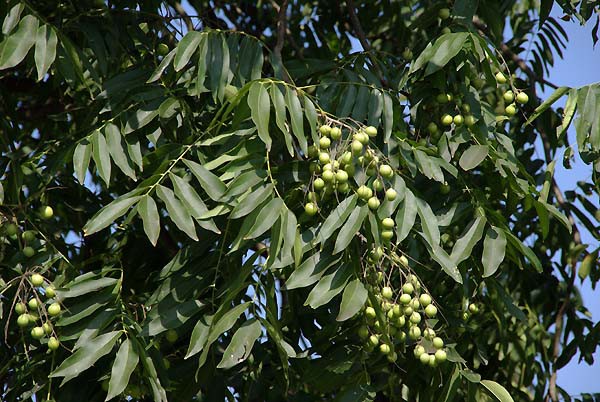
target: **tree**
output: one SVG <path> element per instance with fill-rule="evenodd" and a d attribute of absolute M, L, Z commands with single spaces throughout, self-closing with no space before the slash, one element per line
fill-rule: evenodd
<path fill-rule="evenodd" d="M 2 225 L 0 400 L 75 401 L 131 400 L 138 401 L 305 401 L 572 400 L 557 383 L 557 370 L 577 357 L 590 365 L 600 338 L 600 324 L 589 319 L 576 280 L 598 283 L 599 195 L 600 153 L 599 84 L 576 88 L 555 85 L 544 78 L 569 41 L 560 21 L 550 16 L 551 7 L 560 8 L 565 20 L 594 21 L 593 37 L 597 40 L 599 2 L 431 1 L 310 2 L 178 1 L 99 1 L 59 2 L 10 0 L 0 5 L 3 23 L 0 47 L 0 217 Z M 552 176 L 557 162 L 568 168 L 577 152 L 589 170 L 574 189 L 561 190 Z M 555 92 L 544 100 L 537 91 L 549 88 Z M 564 109 L 552 105 L 566 96 Z M 566 132 L 573 127 L 576 145 Z"/>

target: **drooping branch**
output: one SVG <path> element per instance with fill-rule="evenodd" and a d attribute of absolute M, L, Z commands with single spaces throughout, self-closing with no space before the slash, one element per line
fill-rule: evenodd
<path fill-rule="evenodd" d="M 283 80 L 288 83 L 291 83 L 291 79 L 284 66 L 281 54 L 285 40 L 287 25 L 287 18 L 286 13 L 288 5 L 288 0 L 283 0 L 281 4 L 278 9 L 277 26 L 276 32 L 277 40 L 274 49 L 273 53 L 276 60 L 280 67 Z"/>

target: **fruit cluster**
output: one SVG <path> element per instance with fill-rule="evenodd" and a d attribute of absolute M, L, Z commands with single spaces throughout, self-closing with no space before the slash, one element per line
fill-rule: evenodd
<path fill-rule="evenodd" d="M 422 290 L 419 280 L 415 275 L 411 274 L 406 279 L 399 293 L 395 293 L 391 286 L 387 285 L 380 288 L 374 298 L 370 298 L 364 311 L 365 324 L 360 327 L 358 331 L 359 337 L 365 341 L 365 350 L 371 354 L 377 347 L 381 354 L 385 355 L 390 362 L 395 362 L 398 357 L 397 351 L 403 350 L 406 343 L 414 344 L 414 355 L 424 364 L 435 366 L 445 361 L 447 357 L 442 338 L 438 336 L 433 328 L 438 311 L 437 307 L 433 304 L 431 296 Z M 404 264 L 408 265 L 405 257 L 403 255 Z"/>
<path fill-rule="evenodd" d="M 30 292 L 27 292 L 26 297 L 20 296 L 19 300 L 15 305 L 14 309 L 17 316 L 16 322 L 19 327 L 24 330 L 32 326 L 30 333 L 31 337 L 36 340 L 41 340 L 46 336 L 50 336 L 47 340 L 47 346 L 49 350 L 53 351 L 59 348 L 59 343 L 52 325 L 50 321 L 61 314 L 61 306 L 55 299 L 56 293 L 53 287 L 47 283 L 44 277 L 38 273 L 34 273 L 28 279 Z M 40 296 L 42 293 L 46 301 L 42 301 Z M 26 303 L 23 301 L 29 299 Z"/>

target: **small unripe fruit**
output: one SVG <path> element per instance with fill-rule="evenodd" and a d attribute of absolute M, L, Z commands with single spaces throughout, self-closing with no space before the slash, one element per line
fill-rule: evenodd
<path fill-rule="evenodd" d="M 441 31 L 442 34 L 448 34 L 452 32 L 450 28 L 448 27 L 444 27 Z"/>
<path fill-rule="evenodd" d="M 28 246 L 25 246 L 22 251 L 24 256 L 28 257 L 29 258 L 35 255 L 35 251 L 32 247 Z"/>
<path fill-rule="evenodd" d="M 323 179 L 322 178 L 318 178 L 314 180 L 313 185 L 314 189 L 316 190 L 320 190 L 324 188 L 325 187 L 325 183 Z"/>
<path fill-rule="evenodd" d="M 328 163 L 330 163 L 330 158 L 329 154 L 325 152 L 321 152 L 320 154 L 319 152 L 319 162 L 324 165 Z"/>
<path fill-rule="evenodd" d="M 363 144 L 357 140 L 353 140 L 351 144 L 351 149 L 353 153 L 357 154 L 361 152 L 362 152 L 363 146 Z"/>
<path fill-rule="evenodd" d="M 434 337 L 432 341 L 433 346 L 437 349 L 441 349 L 444 345 L 444 344 L 443 340 L 439 337 Z"/>
<path fill-rule="evenodd" d="M 18 232 L 18 226 L 14 224 L 11 223 L 6 226 L 6 234 L 9 236 L 13 236 L 17 234 Z"/>
<path fill-rule="evenodd" d="M 395 223 L 393 219 L 388 217 L 389 218 L 384 218 L 382 221 L 382 226 L 386 229 L 393 229 Z"/>
<path fill-rule="evenodd" d="M 332 171 L 333 169 L 333 165 L 330 163 L 326 163 L 328 164 L 323 165 L 322 170 L 325 171 Z"/>
<path fill-rule="evenodd" d="M 352 153 L 350 152 L 346 152 L 342 155 L 341 160 L 342 163 L 347 165 L 351 163 L 353 158 Z"/>
<path fill-rule="evenodd" d="M 464 120 L 462 115 L 458 114 L 459 115 L 454 116 L 453 121 L 455 125 L 459 126 L 463 124 Z"/>
<path fill-rule="evenodd" d="M 342 193 L 347 193 L 350 189 L 350 187 L 348 183 L 346 182 L 344 183 L 338 183 L 337 186 L 337 190 Z"/>
<path fill-rule="evenodd" d="M 377 179 L 373 181 L 373 188 L 375 191 L 379 191 L 383 190 L 383 183 L 378 179 Z"/>
<path fill-rule="evenodd" d="M 415 357 L 418 358 L 426 352 L 425 348 L 421 345 L 416 345 L 414 349 L 414 353 L 413 351 Z"/>
<path fill-rule="evenodd" d="M 165 337 L 166 339 L 169 343 L 173 343 L 177 341 L 178 337 L 178 336 L 177 332 L 173 329 L 169 329 L 166 333 Z"/>
<path fill-rule="evenodd" d="M 414 292 L 414 288 L 413 284 L 409 283 L 405 283 L 402 287 L 403 294 L 404 293 L 409 295 L 412 294 Z"/>
<path fill-rule="evenodd" d="M 383 230 L 380 235 L 382 240 L 387 242 L 391 240 L 394 234 L 394 232 L 390 230 Z"/>
<path fill-rule="evenodd" d="M 397 196 L 397 192 L 392 188 L 389 188 L 386 192 L 385 196 L 388 201 L 393 201 L 395 200 Z"/>
<path fill-rule="evenodd" d="M 38 326 L 39 327 L 36 327 L 32 328 L 31 332 L 31 336 L 35 339 L 40 339 L 44 336 L 44 332 L 43 328 Z"/>
<path fill-rule="evenodd" d="M 48 341 L 48 346 L 49 350 L 54 351 L 58 349 L 60 345 L 59 341 L 54 337 L 50 337 Z"/>
<path fill-rule="evenodd" d="M 52 326 L 48 323 L 44 323 L 42 326 L 42 328 L 44 332 L 46 335 L 50 335 L 52 332 Z"/>
<path fill-rule="evenodd" d="M 420 308 L 421 306 L 419 300 L 417 298 L 413 298 L 410 303 L 409 305 L 415 310 L 421 309 Z"/>
<path fill-rule="evenodd" d="M 27 311 L 27 307 L 24 303 L 20 302 L 15 305 L 15 312 L 20 315 L 25 314 Z"/>
<path fill-rule="evenodd" d="M 370 197 L 368 201 L 368 205 L 371 210 L 375 210 L 380 206 L 380 202 L 378 198 L 376 197 Z"/>
<path fill-rule="evenodd" d="M 507 78 L 506 77 L 502 72 L 497 72 L 495 76 L 496 80 L 499 84 L 504 84 L 507 82 Z"/>
<path fill-rule="evenodd" d="M 471 109 L 470 105 L 467 103 L 465 103 L 461 105 L 461 109 L 463 113 L 467 114 L 470 113 Z"/>
<path fill-rule="evenodd" d="M 377 130 L 376 128 L 372 126 L 369 126 L 365 128 L 365 133 L 370 137 L 375 137 L 377 134 Z"/>
<path fill-rule="evenodd" d="M 469 311 L 473 314 L 477 314 L 479 311 L 479 307 L 475 304 L 470 304 L 469 307 Z"/>
<path fill-rule="evenodd" d="M 415 340 L 419 338 L 421 335 L 421 329 L 417 326 L 411 326 L 409 330 L 409 337 L 411 340 Z"/>
<path fill-rule="evenodd" d="M 56 303 L 53 303 L 48 307 L 47 311 L 50 316 L 56 316 L 60 314 L 61 312 L 61 308 L 60 304 Z"/>
<path fill-rule="evenodd" d="M 405 60 L 409 60 L 412 59 L 413 55 L 413 52 L 409 49 L 407 48 L 403 51 L 402 56 Z"/>
<path fill-rule="evenodd" d="M 17 321 L 17 325 L 22 328 L 28 326 L 30 321 L 29 319 L 29 315 L 27 314 L 22 314 L 18 316 Z"/>
<path fill-rule="evenodd" d="M 434 122 L 430 122 L 427 127 L 428 132 L 433 135 L 434 134 L 435 134 L 439 131 L 438 127 Z"/>
<path fill-rule="evenodd" d="M 322 149 L 327 149 L 329 148 L 331 144 L 331 140 L 327 137 L 321 137 L 319 141 L 319 147 Z"/>
<path fill-rule="evenodd" d="M 514 94 L 510 89 L 503 94 L 503 98 L 506 103 L 510 103 L 513 102 L 514 98 Z"/>
<path fill-rule="evenodd" d="M 444 114 L 441 119 L 441 123 L 446 126 L 450 126 L 451 125 L 453 121 L 453 117 L 452 116 L 448 114 Z"/>
<path fill-rule="evenodd" d="M 448 102 L 449 100 L 447 94 L 443 93 L 441 93 L 436 96 L 436 101 L 441 104 L 444 104 Z"/>
<path fill-rule="evenodd" d="M 437 314 L 437 307 L 435 307 L 432 303 L 425 308 L 425 314 L 430 318 L 432 318 L 436 316 Z"/>
<path fill-rule="evenodd" d="M 432 299 L 430 298 L 432 297 L 427 294 L 424 293 L 420 295 L 419 300 L 420 304 L 424 307 L 426 307 L 431 304 Z"/>
<path fill-rule="evenodd" d="M 321 172 L 321 168 L 318 162 L 314 161 L 311 161 L 309 165 L 309 172 L 312 173 L 319 173 Z"/>
<path fill-rule="evenodd" d="M 393 363 L 397 361 L 398 356 L 396 352 L 393 352 L 387 355 L 387 360 L 391 363 Z"/>
<path fill-rule="evenodd" d="M 401 308 L 398 304 L 394 304 L 392 310 L 394 314 L 394 316 L 401 316 L 402 314 Z"/>
<path fill-rule="evenodd" d="M 435 334 L 436 335 L 434 330 L 430 328 L 426 328 L 423 333 L 423 335 L 426 339 L 431 340 L 432 340 L 435 338 Z"/>
<path fill-rule="evenodd" d="M 437 350 L 435 353 L 435 361 L 438 363 L 442 363 L 446 361 L 447 357 L 447 355 L 445 351 L 443 350 Z"/>
<path fill-rule="evenodd" d="M 419 358 L 420 362 L 424 364 L 429 364 L 429 355 L 426 353 L 424 353 L 419 356 Z"/>
<path fill-rule="evenodd" d="M 360 186 L 357 191 L 357 195 L 360 196 L 358 197 L 364 200 L 367 200 L 371 198 L 373 193 L 371 189 L 369 187 L 362 185 L 364 186 Z"/>
<path fill-rule="evenodd" d="M 464 122 L 467 127 L 471 127 L 475 125 L 476 124 L 476 120 L 475 120 L 474 116 L 470 115 L 466 115 L 464 119 Z"/>
<path fill-rule="evenodd" d="M 32 242 L 35 240 L 36 236 L 35 237 L 35 232 L 31 231 L 24 231 L 22 235 L 22 239 L 27 242 Z"/>
<path fill-rule="evenodd" d="M 342 132 L 340 128 L 336 127 L 335 127 L 331 129 L 330 135 L 333 140 L 338 140 L 341 138 Z"/>
<path fill-rule="evenodd" d="M 358 334 L 358 336 L 362 339 L 366 339 L 369 335 L 369 331 L 367 327 L 368 326 L 362 325 L 364 326 L 359 327 Z"/>
<path fill-rule="evenodd" d="M 383 288 L 382 289 L 381 294 L 383 298 L 390 300 L 393 296 L 393 292 L 391 288 L 387 286 Z"/>
<path fill-rule="evenodd" d="M 377 346 L 379 343 L 379 337 L 376 335 L 371 335 L 369 338 L 369 343 L 374 346 Z"/>
<path fill-rule="evenodd" d="M 160 56 L 166 56 L 169 52 L 170 50 L 167 44 L 163 43 L 159 43 L 157 47 L 157 54 Z"/>
<path fill-rule="evenodd" d="M 429 355 L 429 360 L 428 365 L 431 367 L 435 367 L 439 364 L 438 363 L 436 360 L 434 355 Z"/>
<path fill-rule="evenodd" d="M 391 166 L 384 164 L 380 166 L 379 171 L 379 172 L 383 177 L 388 178 L 392 177 L 393 175 L 393 170 Z"/>
<path fill-rule="evenodd" d="M 399 258 L 399 261 L 402 266 L 406 268 L 407 268 L 409 264 L 408 259 L 405 255 L 401 255 Z"/>
<path fill-rule="evenodd" d="M 39 305 L 37 299 L 34 298 L 29 300 L 28 305 L 31 310 L 37 310 Z"/>
<path fill-rule="evenodd" d="M 331 132 L 332 128 L 328 125 L 323 125 L 319 128 L 320 133 L 324 136 L 329 136 Z"/>
<path fill-rule="evenodd" d="M 406 324 L 406 320 L 405 316 L 400 314 L 398 318 L 396 320 L 396 324 L 398 327 L 402 327 Z"/>
<path fill-rule="evenodd" d="M 369 306 L 365 310 L 365 316 L 368 318 L 375 318 L 376 316 L 376 312 L 374 308 Z"/>
<path fill-rule="evenodd" d="M 335 178 L 335 174 L 330 170 L 325 170 L 322 175 L 322 179 L 327 183 L 329 183 L 333 182 Z"/>
<path fill-rule="evenodd" d="M 516 99 L 517 103 L 521 104 L 525 104 L 529 102 L 528 101 L 529 99 L 527 94 L 523 92 L 519 92 L 516 97 Z"/>
<path fill-rule="evenodd" d="M 391 352 L 391 350 L 390 346 L 384 343 L 379 346 L 379 349 L 382 354 L 387 355 Z"/>
<path fill-rule="evenodd" d="M 414 310 L 410 304 L 409 302 L 409 305 L 405 307 L 403 313 L 405 314 L 403 315 L 410 316 L 414 311 Z"/>
<path fill-rule="evenodd" d="M 309 158 L 314 158 L 318 157 L 319 153 L 318 149 L 316 146 L 312 145 L 308 147 L 307 153 Z"/>
<path fill-rule="evenodd" d="M 449 18 L 450 16 L 450 10 L 447 8 L 443 8 L 438 11 L 438 15 L 440 19 L 445 20 Z"/>
<path fill-rule="evenodd" d="M 417 312 L 413 312 L 410 317 L 410 322 L 414 324 L 417 324 L 421 322 L 421 315 Z"/>
<path fill-rule="evenodd" d="M 366 145 L 369 143 L 369 137 L 366 133 L 362 132 L 359 132 L 354 135 L 354 138 L 360 142 L 361 144 Z"/>
<path fill-rule="evenodd" d="M 446 195 L 450 192 L 451 188 L 447 183 L 440 185 L 440 194 L 445 195 Z"/>
<path fill-rule="evenodd" d="M 513 104 L 509 104 L 505 109 L 505 114 L 510 117 L 515 115 L 517 111 L 515 105 Z"/>
<path fill-rule="evenodd" d="M 41 208 L 41 214 L 42 218 L 47 219 L 53 218 L 52 217 L 54 213 L 52 207 L 48 206 L 45 206 Z"/>
<path fill-rule="evenodd" d="M 375 176 L 377 172 L 376 168 L 372 165 L 368 165 L 370 166 L 365 170 L 366 175 L 369 176 Z"/>
<path fill-rule="evenodd" d="M 338 183 L 343 183 L 347 182 L 349 177 L 347 172 L 343 170 L 338 170 L 336 173 L 336 179 Z"/>
<path fill-rule="evenodd" d="M 38 287 L 40 286 L 44 283 L 44 279 L 42 275 L 36 273 L 31 276 L 31 282 L 33 286 Z"/>
<path fill-rule="evenodd" d="M 318 212 L 318 208 L 317 207 L 314 203 L 310 202 L 305 205 L 305 213 L 309 216 L 313 216 Z"/>
<path fill-rule="evenodd" d="M 409 304 L 411 300 L 411 296 L 408 294 L 405 293 L 400 296 L 399 301 L 403 304 L 407 305 Z"/>

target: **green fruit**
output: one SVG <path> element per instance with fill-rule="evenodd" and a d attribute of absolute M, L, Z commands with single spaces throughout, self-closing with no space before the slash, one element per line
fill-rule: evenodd
<path fill-rule="evenodd" d="M 330 163 L 330 157 L 328 153 L 324 152 L 320 152 L 318 158 L 319 158 L 319 162 L 323 165 Z"/>
<path fill-rule="evenodd" d="M 408 305 L 410 302 L 412 298 L 410 298 L 412 297 L 408 294 L 405 293 L 400 296 L 399 301 L 403 304 Z"/>
<path fill-rule="evenodd" d="M 441 31 L 442 34 L 448 34 L 452 32 L 450 28 L 448 27 L 444 27 Z"/>
<path fill-rule="evenodd" d="M 29 258 L 34 256 L 35 254 L 35 250 L 31 247 L 29 246 L 25 246 L 22 251 L 24 256 Z"/>
<path fill-rule="evenodd" d="M 364 200 L 367 200 L 371 198 L 373 193 L 371 189 L 369 187 L 362 185 L 364 186 L 360 186 L 357 190 L 357 194 L 359 197 L 360 198 Z"/>
<path fill-rule="evenodd" d="M 440 194 L 445 195 L 447 195 L 450 191 L 451 188 L 450 187 L 447 183 L 440 185 Z"/>
<path fill-rule="evenodd" d="M 309 170 L 311 174 L 318 173 L 322 172 L 321 171 L 321 168 L 318 162 L 314 161 L 311 161 L 309 165 Z"/>
<path fill-rule="evenodd" d="M 422 305 L 420 306 L 426 307 L 431 304 L 432 300 L 431 296 L 427 294 L 423 293 L 424 294 L 421 294 L 419 298 L 419 303 Z"/>
<path fill-rule="evenodd" d="M 513 104 L 509 104 L 505 109 L 505 114 L 510 117 L 515 115 L 517 111 L 515 105 Z"/>
<path fill-rule="evenodd" d="M 58 349 L 60 345 L 59 341 L 54 337 L 50 337 L 48 341 L 48 346 L 49 350 L 54 351 Z"/>
<path fill-rule="evenodd" d="M 61 308 L 60 304 L 55 302 L 50 305 L 47 310 L 48 314 L 53 317 L 59 315 L 61 312 Z"/>
<path fill-rule="evenodd" d="M 465 103 L 461 105 L 461 109 L 463 113 L 467 114 L 471 112 L 471 108 L 469 104 Z"/>
<path fill-rule="evenodd" d="M 376 312 L 374 308 L 369 306 L 365 310 L 365 316 L 368 318 L 375 318 L 376 316 Z"/>
<path fill-rule="evenodd" d="M 393 292 L 391 288 L 387 286 L 385 287 L 383 287 L 381 291 L 381 295 L 384 299 L 388 299 L 388 300 L 392 299 L 393 295 Z"/>
<path fill-rule="evenodd" d="M 411 340 L 417 340 L 421 335 L 421 329 L 417 326 L 413 326 L 409 328 L 409 333 L 408 335 Z"/>
<path fill-rule="evenodd" d="M 419 356 L 419 358 L 420 362 L 424 364 L 429 364 L 429 354 L 425 353 L 424 353 Z"/>
<path fill-rule="evenodd" d="M 42 218 L 47 219 L 53 218 L 52 217 L 54 213 L 52 207 L 48 206 L 43 206 L 41 209 L 41 214 Z"/>
<path fill-rule="evenodd" d="M 332 128 L 328 125 L 323 125 L 319 128 L 320 133 L 324 136 L 329 136 L 331 132 Z"/>
<path fill-rule="evenodd" d="M 441 349 L 444 345 L 444 344 L 443 340 L 439 337 L 434 337 L 432 341 L 433 346 L 437 349 Z"/>
<path fill-rule="evenodd" d="M 442 363 L 446 361 L 447 357 L 447 355 L 445 351 L 443 350 L 437 350 L 435 353 L 435 361 L 438 363 Z"/>
<path fill-rule="evenodd" d="M 358 336 L 362 339 L 367 339 L 365 338 L 369 337 L 369 331 L 367 326 L 363 325 L 364 326 L 359 327 L 358 332 Z"/>
<path fill-rule="evenodd" d="M 18 232 L 18 226 L 14 224 L 10 223 L 12 224 L 8 224 L 5 229 L 8 236 L 13 236 L 17 234 Z"/>
<path fill-rule="evenodd" d="M 479 311 L 479 307 L 475 304 L 470 304 L 469 307 L 469 311 L 473 314 L 477 314 Z"/>
<path fill-rule="evenodd" d="M 384 164 L 380 166 L 379 171 L 380 175 L 386 178 L 390 178 L 392 177 L 394 173 L 392 167 L 386 164 Z"/>
<path fill-rule="evenodd" d="M 429 355 L 429 360 L 428 365 L 432 367 L 436 367 L 438 363 L 436 360 L 434 355 Z"/>
<path fill-rule="evenodd" d="M 319 141 L 319 147 L 322 149 L 327 149 L 329 148 L 331 144 L 331 140 L 327 137 L 321 137 Z"/>
<path fill-rule="evenodd" d="M 464 122 L 467 127 L 471 127 L 475 125 L 476 124 L 476 120 L 475 120 L 474 116 L 470 115 L 466 115 L 468 116 L 465 116 Z"/>
<path fill-rule="evenodd" d="M 352 163 L 353 157 L 352 153 L 350 152 L 346 152 L 342 155 L 341 159 L 341 163 L 345 164 L 346 165 Z"/>
<path fill-rule="evenodd" d="M 427 127 L 428 132 L 433 135 L 434 134 L 438 133 L 439 130 L 437 125 L 433 122 L 430 122 Z"/>
<path fill-rule="evenodd" d="M 42 326 L 42 328 L 44 332 L 46 335 L 50 335 L 52 332 L 52 326 L 48 323 L 44 323 Z"/>
<path fill-rule="evenodd" d="M 409 305 L 405 307 L 403 313 L 405 314 L 403 315 L 410 316 L 414 311 L 414 310 L 410 304 L 409 302 Z"/>
<path fill-rule="evenodd" d="M 379 336 L 377 335 L 371 335 L 369 338 L 369 343 L 373 346 L 377 346 L 379 343 Z"/>
<path fill-rule="evenodd" d="M 408 258 L 404 255 L 403 255 L 399 257 L 399 261 L 402 266 L 406 268 L 407 268 L 409 264 L 408 262 Z"/>
<path fill-rule="evenodd" d="M 525 104 L 529 102 L 528 101 L 529 99 L 527 94 L 523 92 L 519 92 L 516 97 L 516 99 L 517 103 L 521 104 Z"/>
<path fill-rule="evenodd" d="M 417 312 L 413 312 L 410 317 L 409 321 L 413 324 L 417 324 L 421 322 L 421 315 Z"/>
<path fill-rule="evenodd" d="M 28 305 L 31 310 L 37 310 L 39 305 L 37 299 L 34 298 L 29 300 Z"/>
<path fill-rule="evenodd" d="M 453 121 L 453 117 L 452 116 L 448 114 L 444 114 L 441 119 L 440 122 L 441 120 L 442 125 L 449 126 L 451 125 Z"/>
<path fill-rule="evenodd" d="M 354 154 L 359 154 L 361 151 L 362 153 L 363 145 L 360 141 L 356 140 L 353 140 L 351 144 L 351 149 Z"/>
<path fill-rule="evenodd" d="M 380 206 L 380 202 L 378 198 L 376 197 L 372 197 L 367 201 L 368 205 L 371 210 L 375 210 Z"/>
<path fill-rule="evenodd" d="M 497 72 L 495 76 L 496 80 L 499 84 L 504 84 L 507 82 L 507 78 L 506 77 L 502 72 Z"/>
<path fill-rule="evenodd" d="M 438 15 L 440 19 L 444 20 L 449 18 L 450 16 L 450 10 L 447 8 L 443 8 L 438 11 Z"/>
<path fill-rule="evenodd" d="M 314 216 L 318 212 L 318 208 L 317 207 L 314 203 L 310 202 L 306 204 L 304 210 L 305 208 L 305 213 L 310 216 Z"/>
<path fill-rule="evenodd" d="M 37 287 L 41 286 L 44 282 L 44 277 L 41 275 L 36 273 L 31 276 L 31 279 L 30 279 L 33 286 Z"/>
<path fill-rule="evenodd" d="M 20 315 L 25 314 L 27 311 L 27 307 L 25 304 L 25 303 L 20 302 L 15 304 L 15 312 Z"/>
<path fill-rule="evenodd" d="M 390 188 L 386 191 L 385 195 L 387 200 L 390 201 L 390 202 L 395 200 L 397 196 L 397 192 L 392 188 Z"/>
<path fill-rule="evenodd" d="M 410 295 L 414 292 L 414 288 L 413 284 L 409 283 L 405 283 L 402 287 L 402 290 L 404 294 Z"/>
<path fill-rule="evenodd" d="M 173 329 L 169 329 L 166 333 L 165 337 L 167 341 L 167 342 L 172 343 L 176 342 L 178 338 L 178 336 L 177 332 Z"/>
<path fill-rule="evenodd" d="M 318 149 L 316 146 L 312 145 L 308 147 L 308 151 L 307 153 L 309 158 L 314 158 L 318 157 L 319 153 Z"/>
<path fill-rule="evenodd" d="M 372 126 L 369 126 L 365 128 L 365 133 L 370 137 L 375 137 L 377 134 L 377 130 L 376 128 Z"/>
<path fill-rule="evenodd" d="M 376 168 L 372 165 L 371 165 L 365 170 L 365 174 L 369 176 L 375 176 L 377 172 Z"/>
<path fill-rule="evenodd" d="M 393 363 L 397 361 L 398 356 L 396 352 L 393 352 L 387 355 L 387 360 L 391 363 Z"/>
<path fill-rule="evenodd" d="M 420 302 L 419 302 L 418 298 L 412 298 L 411 301 L 409 305 L 415 310 L 417 310 L 421 308 Z"/>
<path fill-rule="evenodd" d="M 392 313 L 393 311 L 394 316 L 399 317 L 397 316 L 402 316 L 402 312 L 401 308 L 398 304 L 394 304 L 392 308 Z"/>
<path fill-rule="evenodd" d="M 432 318 L 436 316 L 437 314 L 437 307 L 435 307 L 432 303 L 425 308 L 425 314 L 430 318 Z"/>
<path fill-rule="evenodd" d="M 405 60 L 409 60 L 412 59 L 413 55 L 413 52 L 409 49 L 407 48 L 403 51 L 402 56 Z"/>
<path fill-rule="evenodd" d="M 338 183 L 337 186 L 337 190 L 342 193 L 347 193 L 350 189 L 350 187 L 348 183 L 346 182 L 344 183 Z"/>
<path fill-rule="evenodd" d="M 382 220 L 382 227 L 389 230 L 394 228 L 395 224 L 394 220 L 391 218 L 387 217 Z"/>
<path fill-rule="evenodd" d="M 322 179 L 327 183 L 329 183 L 333 182 L 335 178 L 335 174 L 330 170 L 325 170 L 322 175 Z"/>
<path fill-rule="evenodd" d="M 374 180 L 372 186 L 373 184 L 373 189 L 376 191 L 382 191 L 383 189 L 383 184 L 379 179 L 375 179 L 377 180 Z"/>
<path fill-rule="evenodd" d="M 399 316 L 396 320 L 396 325 L 399 327 L 403 327 L 406 323 L 406 319 L 404 315 L 399 314 Z M 398 307 L 399 309 L 399 306 Z"/>
<path fill-rule="evenodd" d="M 418 358 L 426 352 L 425 348 L 421 345 L 416 345 L 413 352 L 415 357 Z"/>
<path fill-rule="evenodd" d="M 159 56 L 166 56 L 169 52 L 170 50 L 167 44 L 163 43 L 160 43 L 157 47 L 157 52 Z"/>
<path fill-rule="evenodd" d="M 448 100 L 448 95 L 444 93 L 441 93 L 436 96 L 436 101 L 441 104 L 443 104 L 448 103 L 449 99 Z"/>
<path fill-rule="evenodd" d="M 355 134 L 354 138 L 363 144 L 363 145 L 367 145 L 369 142 L 369 137 L 366 133 L 362 132 L 359 132 Z"/>
<path fill-rule="evenodd" d="M 27 314 L 22 314 L 18 316 L 17 321 L 17 325 L 22 328 L 28 326 L 30 321 L 29 319 L 29 315 Z"/>
<path fill-rule="evenodd" d="M 40 339 L 44 336 L 44 332 L 43 328 L 38 326 L 39 327 L 36 327 L 32 328 L 31 332 L 30 332 L 32 337 L 35 339 Z"/>
<path fill-rule="evenodd" d="M 391 350 L 390 346 L 384 343 L 379 346 L 379 349 L 382 354 L 387 355 L 391 352 Z"/>
<path fill-rule="evenodd" d="M 426 339 L 431 340 L 435 338 L 435 334 L 436 335 L 434 330 L 430 328 L 425 328 L 423 335 Z"/>
<path fill-rule="evenodd" d="M 33 231 L 24 231 L 22 235 L 22 239 L 27 242 L 32 242 L 36 239 L 35 232 Z"/>
<path fill-rule="evenodd" d="M 338 170 L 335 175 L 337 183 L 343 183 L 347 182 L 349 177 L 347 172 L 343 170 Z"/>
<path fill-rule="evenodd" d="M 503 94 L 503 98 L 506 103 L 510 103 L 513 102 L 514 98 L 515 98 L 514 94 L 510 89 Z"/>
<path fill-rule="evenodd" d="M 455 116 L 454 115 L 453 121 L 455 125 L 459 126 L 463 124 L 464 120 L 463 116 L 459 114 Z"/>
<path fill-rule="evenodd" d="M 338 140 L 341 138 L 342 134 L 342 132 L 340 128 L 335 127 L 331 129 L 330 135 L 333 140 Z"/>
<path fill-rule="evenodd" d="M 383 256 L 384 252 L 383 248 L 381 247 L 377 247 L 371 251 L 370 256 L 376 261 L 380 259 Z"/>
<path fill-rule="evenodd" d="M 313 186 L 315 190 L 319 190 L 323 189 L 325 185 L 325 181 L 321 178 L 314 179 Z"/>
<path fill-rule="evenodd" d="M 380 235 L 382 240 L 386 242 L 390 241 L 393 237 L 394 233 L 392 230 L 383 230 Z"/>

